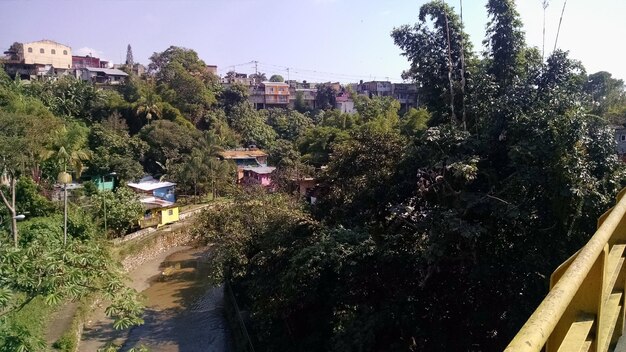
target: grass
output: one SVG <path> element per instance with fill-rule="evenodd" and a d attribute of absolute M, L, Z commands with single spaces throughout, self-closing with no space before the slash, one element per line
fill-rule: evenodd
<path fill-rule="evenodd" d="M 96 295 L 94 296 L 88 296 L 81 300 L 79 305 L 69 327 L 57 341 L 53 345 L 54 348 L 60 351 L 67 352 L 75 352 L 80 341 L 80 334 L 85 320 L 88 314 L 93 309 L 91 309 L 99 300 Z"/>
<path fill-rule="evenodd" d="M 56 305 L 50 305 L 46 304 L 42 296 L 37 296 L 20 310 L 14 313 L 12 320 L 17 324 L 23 326 L 28 327 L 30 332 L 35 336 L 44 338 L 45 332 L 52 315 L 56 310 L 58 306 Z"/>

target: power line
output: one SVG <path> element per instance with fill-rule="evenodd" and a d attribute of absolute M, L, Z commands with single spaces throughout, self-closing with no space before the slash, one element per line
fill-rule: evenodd
<path fill-rule="evenodd" d="M 281 73 L 286 73 L 288 80 L 297 78 L 309 80 L 322 80 L 326 81 L 341 80 L 376 80 L 377 77 L 383 77 L 387 80 L 389 80 L 389 76 L 383 76 L 368 74 L 351 74 L 322 71 L 311 69 L 299 68 L 291 66 L 287 66 L 274 64 L 254 60 L 249 62 L 233 65 L 227 65 L 226 68 L 217 71 L 228 72 L 230 68 L 241 67 L 247 67 L 251 70 L 254 69 L 254 73 L 262 72 Z"/>

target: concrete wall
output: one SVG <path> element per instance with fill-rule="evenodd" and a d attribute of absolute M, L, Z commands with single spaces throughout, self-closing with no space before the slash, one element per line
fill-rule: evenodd
<path fill-rule="evenodd" d="M 25 64 L 32 64 L 51 65 L 56 68 L 70 69 L 72 65 L 72 55 L 70 47 L 52 41 L 45 40 L 29 43 L 23 43 L 23 59 Z"/>

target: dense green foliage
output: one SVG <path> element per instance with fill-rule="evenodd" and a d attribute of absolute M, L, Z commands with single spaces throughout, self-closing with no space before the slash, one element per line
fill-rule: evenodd
<path fill-rule="evenodd" d="M 527 47 L 513 0 L 492 0 L 486 5 L 489 18 L 485 52 L 481 58 L 473 55 L 461 21 L 452 8 L 437 0 L 421 7 L 418 25 L 398 27 L 391 35 L 412 64 L 404 76 L 416 81 L 423 106 L 399 116 L 397 103 L 387 99 L 355 97 L 356 115 L 327 111 L 313 115 L 313 123 L 295 139 L 302 163 L 324 168 L 318 179 L 317 203 L 309 209 L 284 195 L 249 194 L 238 199 L 229 208 L 206 213 L 201 231 L 216 248 L 219 273 L 231 282 L 241 308 L 250 314 L 249 326 L 255 350 L 344 351 L 429 351 L 502 350 L 545 294 L 551 271 L 582 246 L 594 231 L 597 217 L 614 202 L 615 196 L 624 183 L 625 170 L 615 154 L 614 132 L 605 122 L 615 120 L 624 107 L 623 84 L 604 72 L 587 76 L 581 64 L 556 50 L 543 62 L 537 49 Z M 281 138 L 274 143 L 275 161 L 289 166 L 295 158 L 282 119 L 269 118 Z"/>
<path fill-rule="evenodd" d="M 104 239 L 131 231 L 143 211 L 134 194 L 120 185 L 148 174 L 177 182 L 179 195 L 233 195 L 234 201 L 206 213 L 197 231 L 214 246 L 215 274 L 230 281 L 242 309 L 249 312 L 248 326 L 257 351 L 432 351 L 501 350 L 546 292 L 548 275 L 591 236 L 600 213 L 610 206 L 626 175 L 615 154 L 614 135 L 607 123 L 626 123 L 626 99 L 623 82 L 602 71 L 588 76 L 581 64 L 559 50 L 542 59 L 539 51 L 526 45 L 521 22 L 513 0 L 489 0 L 485 51 L 479 56 L 474 53 L 460 17 L 445 2 L 433 1 L 421 6 L 415 26 L 401 26 L 390 34 L 411 64 L 403 76 L 417 84 L 421 107 L 400 113 L 400 103 L 389 97 L 352 96 L 357 113 L 335 111 L 337 93 L 330 83 L 317 86 L 316 109 L 307 108 L 302 93 L 295 96 L 294 109 L 257 110 L 249 101 L 249 87 L 237 84 L 221 86 L 194 50 L 173 46 L 152 55 L 148 78 L 131 75 L 121 86 L 104 89 L 70 78 L 26 84 L 0 73 L 0 170 L 3 176 L 0 197 L 0 350 L 42 350 L 41 324 L 30 326 L 24 315 L 44 303 L 48 307 L 98 291 L 113 301 L 107 313 L 116 318 L 116 328 L 140 324 L 141 308 L 133 291 L 125 288 Z M 221 150 L 252 145 L 269 150 L 276 192 L 271 194 L 255 189 L 235 192 L 235 165 L 217 158 Z M 64 247 L 60 207 L 49 200 L 57 176 L 65 171 L 76 179 L 116 174 L 118 190 L 99 193 L 93 183 L 72 195 L 68 223 L 69 243 Z M 289 195 L 303 177 L 315 177 L 317 203 L 308 207 Z M 28 219 L 18 226 L 14 216 L 25 212 Z M 253 74 L 255 84 L 267 80 L 265 73 Z M 283 82 L 283 77 L 271 76 L 270 81 Z M 101 233 L 105 221 L 110 234 Z"/>

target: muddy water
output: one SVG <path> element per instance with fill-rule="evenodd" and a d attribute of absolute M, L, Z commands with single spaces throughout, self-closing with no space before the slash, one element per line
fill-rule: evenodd
<path fill-rule="evenodd" d="M 206 248 L 191 248 L 172 253 L 160 265 L 161 274 L 150 278 L 150 286 L 141 293 L 147 298 L 147 308 L 144 316 L 145 324 L 131 330 L 122 351 L 144 344 L 152 352 L 160 352 L 229 351 L 229 335 L 223 312 L 223 286 L 215 286 L 208 279 L 209 267 Z"/>
<path fill-rule="evenodd" d="M 209 265 L 207 261 L 208 252 L 206 248 L 177 247 L 167 251 L 157 258 L 141 265 L 129 273 L 131 280 L 130 286 L 142 292 L 146 300 L 146 309 L 144 315 L 145 324 L 129 331 L 117 331 L 112 328 L 111 320 L 105 317 L 103 309 L 95 311 L 90 321 L 86 324 L 80 348 L 81 352 L 93 352 L 104 346 L 108 341 L 122 346 L 121 351 L 127 351 L 133 347 L 144 345 L 152 352 L 192 352 L 199 351 L 230 352 L 230 336 L 223 313 L 223 290 L 221 286 L 217 286 L 208 279 Z"/>

